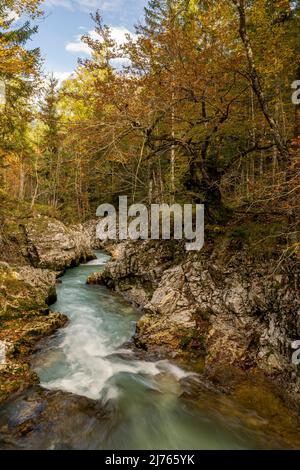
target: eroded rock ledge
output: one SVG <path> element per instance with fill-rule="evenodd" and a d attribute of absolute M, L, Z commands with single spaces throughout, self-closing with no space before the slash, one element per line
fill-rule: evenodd
<path fill-rule="evenodd" d="M 89 231 L 85 229 L 83 225 L 67 227 L 60 221 L 46 217 L 36 217 L 28 222 L 26 225 L 21 225 L 27 242 L 25 247 L 26 251 L 25 255 L 33 266 L 41 268 L 47 268 L 57 271 L 61 271 L 68 267 L 78 265 L 80 261 L 86 261 L 94 257 L 91 245 L 91 240 Z"/>
<path fill-rule="evenodd" d="M 292 362 L 291 342 L 300 338 L 300 306 L 299 287 L 300 275 L 299 262 L 291 259 L 278 266 L 278 261 L 270 259 L 267 262 L 253 258 L 245 251 L 220 257 L 216 249 L 209 252 L 205 251 L 195 254 L 187 254 L 174 242 L 137 241 L 123 243 L 113 250 L 114 260 L 108 264 L 103 273 L 92 275 L 87 282 L 104 284 L 120 292 L 143 309 L 144 314 L 137 325 L 135 341 L 139 347 L 174 357 L 187 357 L 213 377 L 216 371 L 224 371 L 235 367 L 240 370 L 249 371 L 259 370 L 281 384 L 299 400 L 300 396 L 300 377 L 299 370 Z"/>

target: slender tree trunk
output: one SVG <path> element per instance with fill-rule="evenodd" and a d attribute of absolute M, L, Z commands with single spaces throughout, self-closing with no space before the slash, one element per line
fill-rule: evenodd
<path fill-rule="evenodd" d="M 53 205 L 56 209 L 58 205 L 59 196 L 60 177 L 61 175 L 61 156 L 59 151 L 56 156 L 56 162 L 54 178 L 53 197 Z"/>
<path fill-rule="evenodd" d="M 248 34 L 246 17 L 245 0 L 232 0 L 238 11 L 239 17 L 239 33 L 245 49 L 249 70 L 249 74 L 253 90 L 257 97 L 259 104 L 273 134 L 275 143 L 282 158 L 288 161 L 289 155 L 287 145 L 281 135 L 278 124 L 272 115 L 265 98 L 258 73 L 256 67 L 250 39 Z"/>
<path fill-rule="evenodd" d="M 148 196 L 149 204 L 150 205 L 152 204 L 153 196 L 153 183 L 152 176 L 149 182 L 149 192 Z"/>
<path fill-rule="evenodd" d="M 160 203 L 164 203 L 165 202 L 164 197 L 164 186 L 162 172 L 161 162 L 161 158 L 159 155 L 159 181 L 160 199 Z"/>
<path fill-rule="evenodd" d="M 255 117 L 255 113 L 254 96 L 253 90 L 251 87 L 251 111 L 252 129 L 252 145 L 255 145 L 256 143 L 256 128 Z"/>
<path fill-rule="evenodd" d="M 143 139 L 138 162 L 135 173 L 134 178 L 134 183 L 132 193 L 132 202 L 134 203 L 135 201 L 137 185 L 137 181 L 140 168 L 142 160 L 143 160 L 145 145 L 146 142 L 145 139 Z"/>
<path fill-rule="evenodd" d="M 256 167 L 255 162 L 256 162 L 255 155 L 256 154 L 252 155 L 251 160 L 251 167 L 252 165 L 251 172 L 252 185 L 254 188 L 255 182 L 255 171 Z"/>
<path fill-rule="evenodd" d="M 263 160 L 264 162 L 263 155 L 263 151 L 261 151 L 260 156 L 260 176 L 262 179 L 264 171 L 263 168 L 264 170 Z"/>
<path fill-rule="evenodd" d="M 175 202 L 174 201 L 175 193 L 175 148 L 174 144 L 172 144 L 171 149 L 171 167 L 170 171 L 171 187 L 171 203 Z M 171 133 L 173 140 L 175 137 L 175 131 L 174 126 L 175 116 L 174 109 L 172 106 L 171 117 Z M 172 102 L 174 99 L 174 93 L 172 93 Z"/>
<path fill-rule="evenodd" d="M 244 195 L 244 188 L 245 184 L 244 183 L 245 181 L 244 166 L 243 164 L 241 172 L 240 187 L 240 194 L 242 198 Z"/>
<path fill-rule="evenodd" d="M 246 196 L 248 200 L 249 198 L 249 161 L 247 158 L 246 163 L 246 177 L 245 175 L 246 181 Z"/>
<path fill-rule="evenodd" d="M 31 204 L 31 208 L 33 208 L 38 194 L 39 187 L 39 183 L 38 166 L 38 155 L 36 152 L 35 165 L 35 174 L 36 182 L 34 192 L 32 196 Z"/>
<path fill-rule="evenodd" d="M 284 108 L 284 103 L 283 101 L 281 88 L 279 89 L 280 97 L 279 95 L 280 103 L 280 108 L 282 121 L 283 131 L 283 135 L 286 142 L 287 139 L 287 127 L 286 114 Z"/>
<path fill-rule="evenodd" d="M 24 200 L 24 196 L 25 182 L 25 173 L 23 163 L 20 164 L 19 177 L 19 198 L 20 200 Z"/>
<path fill-rule="evenodd" d="M 276 182 L 276 177 L 278 162 L 278 151 L 277 147 L 274 146 L 273 151 L 272 172 L 273 184 L 273 186 Z"/>

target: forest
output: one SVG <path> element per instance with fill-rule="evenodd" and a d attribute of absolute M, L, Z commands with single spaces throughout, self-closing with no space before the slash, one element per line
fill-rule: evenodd
<path fill-rule="evenodd" d="M 34 22 L 42 6 L 37 0 L 17 1 L 1 1 L 0 77 L 6 88 L 6 102 L 1 107 L 0 155 L 1 159 L 1 197 L 24 201 L 32 207 L 45 204 L 59 217 L 71 222 L 86 220 L 93 215 L 100 202 L 115 202 L 118 194 L 126 194 L 132 202 L 200 202 L 206 205 L 209 223 L 222 225 L 236 213 L 256 211 L 285 219 L 278 236 L 285 238 L 288 249 L 294 251 L 298 249 L 297 194 L 299 187 L 299 152 L 300 110 L 299 99 L 292 103 L 293 86 L 300 78 L 299 35 L 299 4 L 288 0 L 150 1 L 142 24 L 136 26 L 136 33 L 120 46 L 112 39 L 109 27 L 104 24 L 99 11 L 93 15 L 96 34 L 82 39 L 92 51 L 91 58 L 80 60 L 74 74 L 60 86 L 53 76 L 44 77 L 40 51 L 28 48 L 30 38 L 37 31 Z M 10 14 L 12 10 L 30 18 L 19 28 L 14 30 Z"/>

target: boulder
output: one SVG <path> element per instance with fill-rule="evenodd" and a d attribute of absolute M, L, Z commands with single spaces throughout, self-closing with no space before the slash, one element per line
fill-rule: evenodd
<path fill-rule="evenodd" d="M 66 268 L 78 265 L 82 261 L 86 261 L 94 258 L 92 246 L 92 241 L 90 233 L 84 229 L 83 225 L 69 226 L 64 225 L 61 221 L 44 216 L 37 216 L 22 226 L 26 237 L 26 254 L 31 264 L 36 267 L 58 271 L 62 271 Z"/>

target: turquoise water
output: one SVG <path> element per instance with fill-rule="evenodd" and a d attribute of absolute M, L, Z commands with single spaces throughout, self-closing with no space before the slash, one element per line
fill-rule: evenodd
<path fill-rule="evenodd" d="M 44 387 L 53 390 L 61 390 L 101 401 L 106 406 L 113 410 L 113 416 L 107 426 L 107 432 L 97 435 L 91 431 L 91 442 L 88 435 L 83 437 L 89 448 L 102 449 L 179 449 L 247 449 L 277 447 L 259 425 L 262 420 L 250 410 L 239 408 L 227 398 L 215 394 L 204 387 L 199 387 L 200 392 L 197 400 L 190 400 L 185 397 L 183 392 L 191 387 L 200 386 L 200 377 L 166 361 L 148 361 L 137 358 L 134 352 L 123 345 L 134 335 L 136 319 L 142 314 L 117 295 L 109 291 L 106 287 L 86 285 L 86 278 L 93 272 L 102 270 L 109 257 L 100 251 L 97 260 L 68 270 L 62 278 L 62 282 L 57 289 L 58 299 L 52 309 L 67 314 L 70 320 L 66 328 L 60 330 L 52 339 L 47 341 L 35 359 L 34 365 Z M 80 430 L 74 425 L 73 431 L 80 442 Z M 258 422 L 258 426 L 247 426 L 250 421 Z"/>

